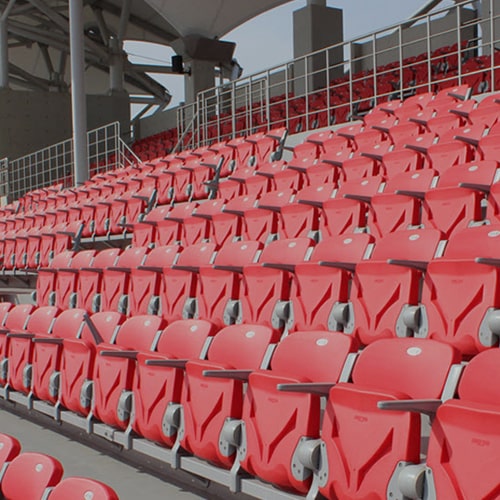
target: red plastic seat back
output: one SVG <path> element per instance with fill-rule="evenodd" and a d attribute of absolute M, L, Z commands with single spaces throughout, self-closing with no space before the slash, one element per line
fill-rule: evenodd
<path fill-rule="evenodd" d="M 80 270 L 79 274 L 77 290 L 77 307 L 84 308 L 88 311 L 92 311 L 94 295 L 100 292 L 102 280 L 102 270 L 115 265 L 117 259 L 121 252 L 120 248 L 111 248 L 98 253 L 95 257 L 90 268 L 85 268 Z"/>
<path fill-rule="evenodd" d="M 496 259 L 500 258 L 500 224 L 493 224 L 467 228 L 457 232 L 450 238 L 445 248 L 444 255 L 445 259 L 468 259 L 473 260 L 476 258 L 491 258 Z"/>
<path fill-rule="evenodd" d="M 265 326 L 257 325 L 232 325 L 223 329 L 215 336 L 208 353 L 208 360 L 213 363 L 217 363 L 223 365 L 228 368 L 241 369 L 256 369 L 260 368 L 265 353 L 270 343 L 278 341 L 278 335 L 271 329 Z"/>
<path fill-rule="evenodd" d="M 67 309 L 69 310 L 62 311 L 56 320 L 53 326 L 52 333 L 55 337 L 62 338 L 77 338 L 80 334 L 84 325 L 84 316 L 87 312 L 82 309 Z"/>
<path fill-rule="evenodd" d="M 111 312 L 107 311 L 105 312 L 100 312 L 93 314 L 90 318 L 96 329 L 101 337 L 103 342 L 110 344 L 116 332 L 117 327 L 121 325 L 126 320 L 125 316 L 117 312 Z M 80 339 L 85 342 L 96 344 L 96 340 L 89 329 L 87 322 L 84 321 L 84 324 L 80 335 Z"/>
<path fill-rule="evenodd" d="M 194 359 L 199 357 L 208 338 L 214 336 L 218 330 L 212 323 L 204 320 L 190 319 L 192 320 L 184 320 L 176 321 L 167 326 L 160 335 L 156 349 L 158 353 L 162 354 L 171 359 Z"/>
<path fill-rule="evenodd" d="M 500 375 L 500 352 L 497 348 L 482 352 L 473 357 L 466 367 L 461 377 L 458 392 L 461 400 L 465 400 L 481 404 L 499 406 L 500 411 L 500 389 L 497 383 L 488 383 L 488 381 L 497 380 Z"/>
<path fill-rule="evenodd" d="M 438 409 L 436 418 L 433 422 L 426 462 L 432 474 L 433 479 L 430 493 L 437 498 L 493 498 L 498 496 L 499 481 L 496 471 L 498 454 L 500 447 L 500 436 L 498 431 L 500 423 L 500 396 L 498 384 L 490 383 L 500 375 L 500 350 L 492 349 L 475 356 L 465 368 L 459 383 L 459 400 L 453 399 L 448 400 Z"/>
<path fill-rule="evenodd" d="M 356 341 L 350 336 L 335 332 L 317 331 L 308 331 L 306 332 L 297 332 L 286 337 L 278 344 L 271 361 L 272 372 L 286 377 L 290 377 L 305 382 L 333 382 L 338 381 L 348 354 L 356 349 Z"/>
<path fill-rule="evenodd" d="M 63 474 L 63 468 L 60 462 L 54 458 L 44 454 L 31 452 L 21 454 L 11 462 L 6 471 L 1 484 L 1 491 L 6 498 L 13 500 L 18 500 L 37 499 L 42 498 L 46 488 L 55 486 L 60 480 Z"/>
<path fill-rule="evenodd" d="M 30 333 L 37 334 L 45 334 L 49 333 L 56 317 L 60 312 L 58 308 L 54 306 L 46 306 L 35 309 L 29 318 L 26 326 L 26 330 Z"/>
<path fill-rule="evenodd" d="M 5 324 L 5 328 L 9 330 L 24 330 L 29 316 L 35 308 L 32 304 L 21 304 L 13 307 L 9 312 L 6 319 Z"/>
<path fill-rule="evenodd" d="M 69 477 L 60 482 L 50 493 L 48 500 L 66 500 L 70 498 L 77 500 L 118 500 L 118 496 L 112 488 L 105 484 L 96 480 L 80 477 Z"/>
<path fill-rule="evenodd" d="M 21 444 L 17 439 L 12 436 L 5 434 L 0 433 L 0 472 L 6 463 L 11 462 L 14 458 L 18 456 L 21 450 Z"/>
<path fill-rule="evenodd" d="M 459 363 L 461 359 L 459 352 L 452 347 L 443 343 L 430 341 L 426 339 L 406 338 L 396 339 L 382 339 L 371 344 L 364 349 L 355 364 L 352 376 L 353 382 L 362 386 L 375 387 L 379 390 L 383 390 L 401 392 L 413 399 L 426 398 L 439 398 L 443 390 L 451 365 Z M 383 366 L 383 371 L 379 368 Z"/>
<path fill-rule="evenodd" d="M 401 259 L 406 260 L 429 261 L 434 258 L 439 244 L 442 239 L 442 234 L 438 231 L 434 229 L 420 229 L 422 230 L 398 231 L 388 234 L 377 243 L 372 255 L 371 260 L 384 261 L 388 259 Z"/>
<path fill-rule="evenodd" d="M 148 315 L 140 315 L 128 319 L 121 325 L 116 338 L 116 344 L 121 348 L 142 351 L 149 351 L 152 347 L 158 332 L 162 327 L 163 321 L 161 317 Z"/>

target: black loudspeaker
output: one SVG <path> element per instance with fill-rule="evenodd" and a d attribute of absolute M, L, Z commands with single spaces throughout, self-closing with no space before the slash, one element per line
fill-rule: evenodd
<path fill-rule="evenodd" d="M 175 55 L 171 57 L 171 60 L 172 72 L 177 74 L 181 74 L 184 72 L 183 63 L 183 59 L 182 55 Z"/>

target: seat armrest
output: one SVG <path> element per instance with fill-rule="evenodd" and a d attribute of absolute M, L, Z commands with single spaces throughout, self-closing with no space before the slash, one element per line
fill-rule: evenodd
<path fill-rule="evenodd" d="M 382 410 L 403 411 L 415 412 L 433 416 L 439 407 L 443 402 L 439 399 L 418 399 L 416 400 L 394 400 L 380 401 L 377 403 L 377 407 Z"/>
<path fill-rule="evenodd" d="M 288 384 L 277 384 L 277 390 L 283 392 L 287 392 L 304 393 L 317 395 L 324 396 L 328 396 L 330 389 L 336 385 L 335 383 L 292 383 Z"/>
<path fill-rule="evenodd" d="M 208 377 L 217 378 L 232 379 L 236 380 L 247 381 L 249 376 L 252 372 L 252 370 L 235 370 L 228 369 L 226 370 L 203 370 L 203 376 Z"/>
<path fill-rule="evenodd" d="M 109 351 L 101 351 L 100 354 L 101 356 L 108 357 L 127 359 L 134 359 L 134 361 L 137 357 L 138 351 L 115 351 L 111 350 Z"/>
<path fill-rule="evenodd" d="M 170 367 L 172 368 L 185 369 L 186 365 L 188 361 L 187 359 L 166 359 L 162 360 L 156 359 L 149 359 L 145 361 L 145 365 L 151 366 Z"/>

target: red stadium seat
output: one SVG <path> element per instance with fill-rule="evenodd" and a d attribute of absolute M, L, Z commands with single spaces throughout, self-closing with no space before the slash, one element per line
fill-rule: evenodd
<path fill-rule="evenodd" d="M 327 477 L 323 477 L 320 491 L 326 498 L 380 498 L 391 497 L 392 479 L 398 475 L 398 463 L 420 463 L 421 428 L 420 415 L 410 411 L 383 411 L 376 406 L 380 401 L 441 399 L 452 366 L 460 362 L 460 356 L 454 349 L 441 343 L 418 339 L 388 339 L 375 342 L 362 351 L 354 367 L 351 383 L 340 383 L 330 389 L 321 435 L 325 448 L 322 458 L 323 467 L 319 474 L 325 473 Z"/>
<path fill-rule="evenodd" d="M 5 498 L 13 500 L 42 499 L 47 489 L 58 484 L 62 477 L 63 473 L 63 468 L 60 462 L 54 458 L 41 453 L 25 452 L 17 456 L 9 465 L 6 470 L 0 485 L 1 491 Z"/>
<path fill-rule="evenodd" d="M 433 422 L 426 462 L 427 468 L 427 491 L 436 498 L 456 498 L 462 495 L 465 498 L 487 498 L 496 496 L 500 485 L 495 465 L 500 447 L 499 429 L 500 417 L 499 396 L 496 384 L 485 384 L 485 380 L 496 380 L 499 375 L 500 360 L 498 348 L 476 355 L 466 367 L 460 380 L 458 391 L 459 399 L 449 399 L 440 406 Z"/>
<path fill-rule="evenodd" d="M 78 414 L 86 416 L 90 410 L 92 399 L 93 376 L 96 347 L 99 343 L 113 343 L 118 327 L 126 318 L 118 312 L 98 312 L 91 316 L 91 325 L 95 332 L 90 331 L 89 320 L 84 317 L 85 323 L 78 339 L 67 337 L 63 339 L 63 346 L 60 364 L 60 371 L 61 375 L 60 382 L 59 400 L 62 406 Z"/>
<path fill-rule="evenodd" d="M 66 500 L 69 498 L 76 500 L 85 500 L 89 499 L 96 500 L 118 500 L 118 496 L 112 488 L 102 482 L 87 478 L 79 477 L 70 477 L 63 480 L 52 489 L 48 497 L 49 500 Z"/>
<path fill-rule="evenodd" d="M 184 373 L 183 367 L 187 361 L 205 357 L 212 338 L 218 331 L 211 322 L 200 320 L 182 320 L 173 322 L 163 330 L 159 338 L 155 353 L 147 352 L 138 352 L 137 357 L 137 366 L 133 389 L 135 414 L 132 423 L 133 428 L 141 437 L 172 447 L 175 442 L 177 434 L 177 428 L 174 421 L 168 419 L 170 405 L 180 404 Z"/>
<path fill-rule="evenodd" d="M 303 384 L 311 386 L 317 385 L 330 386 L 342 380 L 343 369 L 348 357 L 355 349 L 353 338 L 340 333 L 309 331 L 293 333 L 281 341 L 275 351 L 271 361 L 271 370 L 255 370 L 248 376 L 248 389 L 244 399 L 242 419 L 244 427 L 244 439 L 241 446 L 243 450 L 239 458 L 244 469 L 264 480 L 285 489 L 292 489 L 304 493 L 308 492 L 312 477 L 305 472 L 299 458 L 301 448 L 305 449 L 319 438 L 320 424 L 320 396 L 316 393 L 310 394 L 298 392 L 280 392 L 280 388 Z"/>
<path fill-rule="evenodd" d="M 243 395 L 243 386 L 250 370 L 255 370 L 266 365 L 268 361 L 266 357 L 271 344 L 278 340 L 278 336 L 269 327 L 258 325 L 232 325 L 221 330 L 214 338 L 208 351 L 207 360 L 188 361 L 185 370 L 185 380 L 181 399 L 185 424 L 180 431 L 180 442 L 182 447 L 199 457 L 226 468 L 230 467 L 234 461 L 235 446 L 220 446 L 221 433 L 225 422 L 241 418 Z M 203 375 L 208 369 L 211 373 L 219 370 L 224 378 L 214 377 L 207 378 Z M 234 378 L 227 378 L 228 373 L 234 373 Z"/>

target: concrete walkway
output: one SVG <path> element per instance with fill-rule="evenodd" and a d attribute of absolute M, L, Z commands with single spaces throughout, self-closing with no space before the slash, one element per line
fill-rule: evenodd
<path fill-rule="evenodd" d="M 177 499 L 181 500 L 235 498 L 240 496 L 232 494 L 225 488 L 212 491 L 214 485 L 210 485 L 206 482 L 181 471 L 172 471 L 168 466 L 164 466 L 164 470 L 158 470 L 158 474 L 152 474 L 150 468 L 142 467 L 138 464 L 129 464 L 122 460 L 128 459 L 119 448 L 107 450 L 108 445 L 97 441 L 91 446 L 83 443 L 87 438 L 81 442 L 76 435 L 58 432 L 57 424 L 51 420 L 44 421 L 44 417 L 33 420 L 32 414 L 23 415 L 23 410 L 11 411 L 5 402 L 0 403 L 0 432 L 12 435 L 21 442 L 23 451 L 33 451 L 46 453 L 60 460 L 64 468 L 65 476 L 86 476 L 102 481 L 114 488 L 121 500 L 154 500 Z M 115 457 L 120 456 L 120 461 Z"/>

